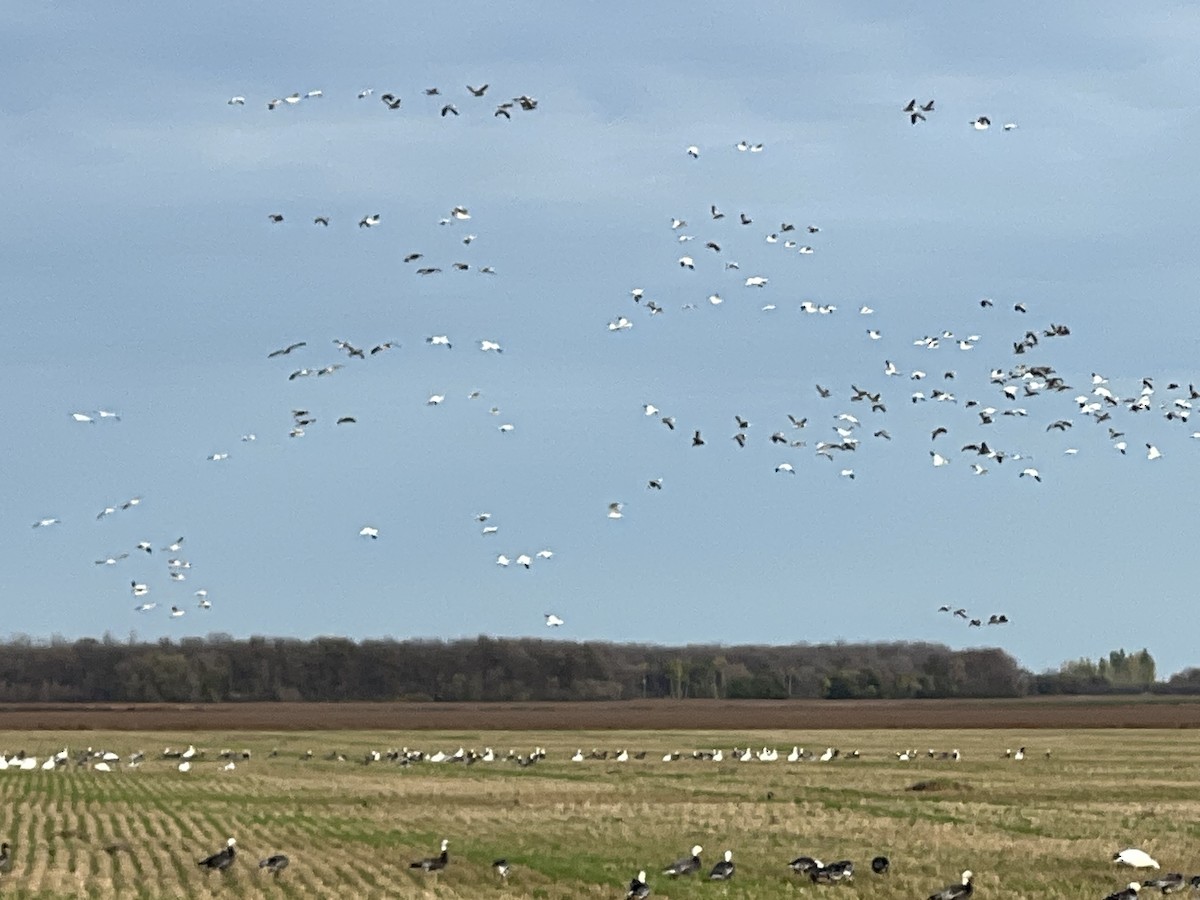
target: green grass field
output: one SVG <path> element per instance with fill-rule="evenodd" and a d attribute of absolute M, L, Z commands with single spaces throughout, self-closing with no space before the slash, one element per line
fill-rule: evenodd
<path fill-rule="evenodd" d="M 630 876 L 645 867 L 656 897 L 762 898 L 815 896 L 923 899 L 970 867 L 976 874 L 976 898 L 1101 898 L 1139 876 L 1108 861 L 1123 846 L 1141 846 L 1170 871 L 1200 874 L 1200 751 L 1194 731 L 1033 731 L 1029 732 L 812 731 L 801 734 L 705 732 L 414 733 L 0 733 L 0 750 L 46 757 L 62 747 L 147 753 L 144 765 L 103 773 L 72 765 L 52 771 L 0 771 L 0 839 L 12 844 L 10 868 L 0 877 L 0 894 L 16 897 L 333 897 L 558 898 L 623 897 Z M 527 769 L 502 761 L 474 765 L 362 763 L 368 750 L 403 746 L 451 753 L 460 746 L 526 753 L 536 744 L 545 746 L 549 758 Z M 705 870 L 731 848 L 739 871 L 732 882 L 672 881 L 658 872 L 696 842 L 704 846 Z M 791 873 L 786 864 L 799 854 L 856 862 L 852 884 L 817 887 Z M 237 838 L 240 855 L 228 875 L 203 872 L 195 860 L 221 848 L 229 835 Z M 829 744 L 862 758 L 789 763 L 783 759 L 796 742 L 819 753 Z M 648 752 L 642 761 L 569 761 L 578 747 Z M 450 839 L 450 866 L 436 875 L 408 869 L 409 861 L 436 854 L 441 838 Z M 181 749 L 191 743 L 207 752 L 186 775 L 160 756 L 165 746 Z M 733 746 L 778 747 L 779 762 L 730 762 Z M 726 761 L 661 761 L 664 752 L 724 748 Z M 292 862 L 277 880 L 258 871 L 258 858 L 282 851 Z M 225 772 L 217 756 L 222 749 L 252 750 L 252 758 Z M 499 883 L 489 864 L 505 856 L 514 867 L 506 885 Z M 878 853 L 891 857 L 892 873 L 878 878 L 868 863 Z M 963 751 L 959 762 L 928 759 L 926 749 Z M 905 747 L 922 751 L 916 760 L 899 762 L 894 754 Z M 1029 757 L 1018 763 L 1002 755 L 1026 744 Z M 919 781 L 934 781 L 936 790 L 910 790 Z M 324 759 L 334 751 L 346 755 L 345 763 Z"/>

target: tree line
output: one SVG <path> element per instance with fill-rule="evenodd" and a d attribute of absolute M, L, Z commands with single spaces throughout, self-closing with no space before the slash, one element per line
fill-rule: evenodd
<path fill-rule="evenodd" d="M 1119 650 L 1095 663 L 1085 660 L 1065 664 L 1059 671 L 1033 676 L 1001 649 L 954 650 L 939 644 L 913 642 L 774 646 L 654 645 L 485 637 L 456 640 L 353 640 L 337 637 L 306 639 L 212 636 L 147 642 L 112 638 L 38 641 L 20 635 L 0 644 L 0 702 L 68 702 L 391 701 L 482 701 L 615 700 L 641 698 L 781 699 L 793 698 L 868 699 L 1015 697 L 1031 693 L 1094 693 L 1155 689 L 1200 693 L 1200 670 L 1186 670 L 1166 684 L 1155 682 L 1154 663 L 1147 650 L 1132 655 Z"/>

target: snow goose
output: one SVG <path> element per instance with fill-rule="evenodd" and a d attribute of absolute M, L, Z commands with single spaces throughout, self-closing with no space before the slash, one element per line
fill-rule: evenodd
<path fill-rule="evenodd" d="M 853 878 L 853 863 L 849 860 L 840 860 L 813 869 L 808 873 L 811 881 L 815 884 L 835 884 Z"/>
<path fill-rule="evenodd" d="M 714 865 L 710 872 L 709 879 L 716 881 L 726 881 L 731 879 L 735 873 L 735 865 L 732 860 L 732 850 L 726 850 L 723 859 Z"/>
<path fill-rule="evenodd" d="M 1164 894 L 1176 893 L 1183 890 L 1189 886 L 1183 874 L 1179 873 L 1170 873 L 1159 878 L 1141 882 L 1139 887 L 1152 888 L 1158 889 Z"/>
<path fill-rule="evenodd" d="M 561 627 L 565 621 L 555 614 L 548 613 L 544 614 L 545 620 L 545 624 L 549 627 Z"/>
<path fill-rule="evenodd" d="M 701 865 L 700 855 L 702 851 L 701 845 L 696 845 L 691 848 L 691 855 L 680 859 L 672 863 L 663 870 L 663 874 L 673 877 L 692 874 L 700 869 Z"/>
<path fill-rule="evenodd" d="M 1137 882 L 1130 882 L 1126 888 L 1110 894 L 1104 900 L 1137 900 L 1138 895 L 1141 885 Z"/>
<path fill-rule="evenodd" d="M 650 896 L 651 892 L 651 888 L 646 882 L 646 871 L 641 869 L 635 877 L 631 879 L 626 896 L 626 900 L 644 900 Z"/>
<path fill-rule="evenodd" d="M 959 900 L 970 896 L 973 892 L 973 874 L 969 869 L 962 873 L 961 882 L 947 886 L 942 890 L 931 895 L 927 900 Z"/>
<path fill-rule="evenodd" d="M 820 860 L 807 856 L 802 855 L 791 861 L 788 865 L 796 874 L 807 874 L 819 868 L 823 868 L 823 864 Z"/>
<path fill-rule="evenodd" d="M 1126 848 L 1113 855 L 1112 861 L 1118 864 L 1136 868 L 1147 868 L 1160 869 L 1159 864 L 1146 852 L 1138 848 Z"/>
<path fill-rule="evenodd" d="M 236 854 L 236 840 L 231 837 L 227 841 L 225 848 L 218 852 L 198 861 L 197 865 L 203 868 L 223 872 L 227 871 L 234 861 Z"/>
<path fill-rule="evenodd" d="M 259 861 L 259 868 L 267 870 L 271 874 L 276 876 L 289 865 L 289 858 L 283 854 L 275 854 Z"/>
<path fill-rule="evenodd" d="M 427 872 L 440 870 L 445 868 L 448 863 L 448 850 L 449 840 L 443 839 L 441 843 L 440 854 L 435 857 L 427 858 L 410 863 L 410 868 L 420 869 Z"/>

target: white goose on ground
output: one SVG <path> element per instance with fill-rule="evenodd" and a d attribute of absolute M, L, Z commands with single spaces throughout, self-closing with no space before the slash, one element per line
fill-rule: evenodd
<path fill-rule="evenodd" d="M 1138 848 L 1126 848 L 1113 855 L 1112 861 L 1120 865 L 1128 866 L 1132 868 L 1159 869 L 1161 865 L 1145 851 Z"/>

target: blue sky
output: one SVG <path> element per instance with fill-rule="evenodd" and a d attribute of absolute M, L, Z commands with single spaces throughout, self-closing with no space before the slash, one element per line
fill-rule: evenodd
<path fill-rule="evenodd" d="M 557 637 L 664 643 L 913 640 L 1004 647 L 1030 668 L 1147 645 L 1165 673 L 1198 663 L 1190 633 L 1199 425 L 1163 417 L 1198 382 L 1195 141 L 1198 11 L 1182 4 L 1009 3 L 1002 11 L 929 4 L 466 4 L 418 9 L 377 3 L 156 5 L 27 4 L 6 14 L 9 83 L 0 111 L 5 390 L 2 571 L 7 631 L 38 636 L 255 634 L 426 637 L 545 634 L 545 611 L 567 620 Z M 1050 365 L 1073 390 L 1007 401 L 989 371 Z M 1079 411 L 1095 372 L 1122 402 L 1102 424 Z M 843 412 L 860 419 L 858 450 L 817 457 Z M 1020 456 L 974 477 L 964 444 L 979 441 Z M 1010 617 L 1009 626 L 975 629 L 936 611 L 942 603 Z M 1012 343 L 1055 322 L 1072 331 L 1015 357 Z M 186 581 L 170 581 L 162 547 L 183 535 Z M 339 352 L 333 340 L 402 346 L 360 361 Z M 929 120 L 911 127 L 901 109 L 912 98 L 937 100 Z M 850 401 L 852 384 L 884 393 L 886 414 Z M 494 561 L 546 548 L 555 554 L 526 570 Z M 496 105 L 524 93 L 539 107 L 496 119 Z M 148 583 L 155 611 L 135 613 L 130 581 Z M 287 379 L 294 369 L 345 363 L 333 376 Z M 292 409 L 308 409 L 318 421 L 291 439 Z M 324 95 L 268 111 L 267 100 L 315 90 Z M 981 426 L 980 407 L 1028 410 Z M 98 511 L 136 495 L 143 503 L 97 521 Z M 679 422 L 673 433 L 642 410 L 648 402 Z M 751 421 L 744 450 L 734 444 L 735 414 Z M 1150 410 L 1128 410 L 1151 377 Z M 474 514 L 487 511 L 499 532 L 484 537 Z M 266 354 L 297 340 L 308 346 L 276 360 Z M 828 315 L 802 313 L 803 301 L 837 307 Z M 105 408 L 121 421 L 73 422 Z M 956 401 L 911 403 L 936 388 Z M 458 204 L 472 219 L 438 224 Z M 500 341 L 504 354 L 480 352 L 479 339 Z M 377 98 L 390 90 L 403 104 L 391 112 Z M 912 342 L 949 331 L 934 350 Z M 776 430 L 807 446 L 772 445 Z M 129 551 L 114 567 L 93 561 Z M 425 344 L 446 333 L 454 349 Z"/>

